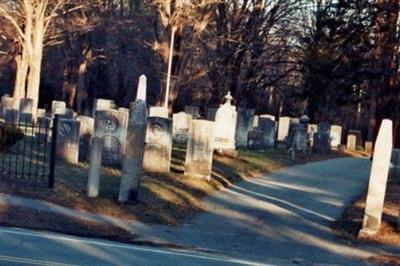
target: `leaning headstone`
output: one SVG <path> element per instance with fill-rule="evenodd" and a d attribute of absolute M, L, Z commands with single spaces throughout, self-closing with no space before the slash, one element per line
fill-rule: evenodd
<path fill-rule="evenodd" d="M 281 142 L 285 141 L 288 135 L 289 131 L 289 127 L 291 119 L 290 117 L 280 117 L 279 119 L 278 126 L 278 130 L 277 141 L 281 141 Z"/>
<path fill-rule="evenodd" d="M 87 186 L 87 196 L 90 197 L 97 197 L 99 193 L 100 177 L 101 163 L 102 155 L 103 143 L 103 139 L 99 138 L 93 138 L 90 151 L 90 165 L 89 176 Z"/>
<path fill-rule="evenodd" d="M 214 128 L 214 122 L 210 121 L 202 120 L 192 120 L 192 124 L 190 128 L 189 138 L 186 152 L 185 167 L 185 175 L 210 180 L 212 171 L 213 152 Z"/>
<path fill-rule="evenodd" d="M 246 148 L 247 146 L 247 140 L 248 132 L 252 130 L 253 126 L 253 121 L 255 109 L 238 108 L 237 115 L 237 122 L 235 139 L 236 143 L 236 147 L 241 148 Z"/>
<path fill-rule="evenodd" d="M 163 107 L 159 106 L 152 106 L 154 107 L 150 107 L 149 112 L 149 117 L 158 117 L 167 118 L 169 117 L 169 113 L 168 108 Z"/>
<path fill-rule="evenodd" d="M 143 74 L 140 79 L 137 94 L 137 98 L 135 102 L 131 104 L 129 117 L 129 121 L 126 142 L 126 146 L 124 152 L 122 171 L 121 184 L 120 182 L 119 196 L 118 200 L 121 202 L 126 202 L 130 200 L 137 200 L 139 194 L 140 178 L 142 173 L 144 150 L 146 135 L 147 125 L 146 90 L 146 78 Z"/>
<path fill-rule="evenodd" d="M 56 114 L 60 115 L 64 115 L 65 113 L 66 107 L 66 103 L 61 101 L 53 101 L 52 104 L 52 109 L 51 107 L 52 112 L 52 116 L 53 118 Z"/>
<path fill-rule="evenodd" d="M 180 113 L 173 114 L 173 140 L 178 143 L 186 143 L 188 139 L 189 131 L 192 120 L 192 116 L 191 115 L 184 112 L 178 112 Z"/>
<path fill-rule="evenodd" d="M 60 118 L 58 122 L 57 135 L 57 147 L 56 152 L 57 158 L 61 159 L 68 163 L 72 163 L 74 164 L 78 163 L 79 157 L 79 138 L 80 122 L 75 120 L 65 119 Z"/>
<path fill-rule="evenodd" d="M 235 133 L 236 129 L 237 117 L 236 108 L 232 104 L 233 97 L 231 95 L 229 91 L 228 94 L 224 97 L 225 103 L 221 105 L 216 114 L 215 123 L 215 134 L 214 149 L 223 151 L 224 150 L 235 150 Z"/>
<path fill-rule="evenodd" d="M 169 173 L 170 169 L 172 149 L 172 122 L 170 119 L 158 117 L 149 117 L 148 119 L 147 126 L 146 141 L 144 157 L 143 162 L 143 169 L 148 172 L 157 173 Z"/>
<path fill-rule="evenodd" d="M 317 133 L 314 134 L 313 143 L 313 150 L 317 153 L 329 153 L 331 150 L 331 142 L 330 131 L 331 127 L 329 123 L 322 123 L 318 124 L 318 129 Z"/>
<path fill-rule="evenodd" d="M 80 122 L 79 144 L 80 153 L 79 154 L 80 158 L 78 158 L 82 161 L 86 161 L 89 157 L 91 148 L 90 147 L 94 133 L 94 120 L 92 117 L 86 116 L 78 116 L 76 120 Z"/>
<path fill-rule="evenodd" d="M 126 134 L 128 121 L 128 116 L 126 113 L 115 110 L 101 110 L 95 112 L 95 125 L 94 136 L 102 138 L 104 142 L 103 153 L 103 161 L 102 161 L 104 165 L 120 165 L 122 161 L 122 155 L 125 145 Z"/>
<path fill-rule="evenodd" d="M 273 148 L 275 147 L 276 131 L 276 122 L 268 118 L 260 118 L 259 120 L 259 124 L 258 128 L 261 133 L 262 138 L 261 139 L 261 148 L 264 149 L 268 149 Z"/>
<path fill-rule="evenodd" d="M 341 143 L 342 129 L 342 127 L 338 125 L 332 125 L 331 128 L 330 132 L 331 142 L 331 147 L 337 149 Z"/>
<path fill-rule="evenodd" d="M 192 115 L 193 120 L 194 119 L 198 119 L 200 116 L 200 108 L 197 106 L 185 106 L 185 107 L 184 111 L 188 114 Z"/>
<path fill-rule="evenodd" d="M 359 234 L 361 236 L 375 235 L 380 230 L 386 187 L 388 176 L 391 157 L 393 141 L 393 130 L 392 121 L 385 118 L 382 122 L 375 144 L 375 148 L 373 156 L 368 191 L 366 202 L 365 213 L 362 228 Z"/>
<path fill-rule="evenodd" d="M 19 114 L 20 116 L 19 110 L 13 109 L 6 109 L 5 114 L 5 123 L 8 124 L 12 124 L 17 125 L 19 122 Z"/>

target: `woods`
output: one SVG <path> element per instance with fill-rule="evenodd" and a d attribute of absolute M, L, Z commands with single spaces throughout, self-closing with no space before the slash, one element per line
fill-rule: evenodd
<path fill-rule="evenodd" d="M 176 112 L 184 109 L 184 105 L 196 105 L 202 108 L 219 106 L 224 95 L 230 90 L 237 106 L 256 108 L 256 112 L 298 116 L 305 113 L 315 122 L 326 121 L 340 123 L 349 128 L 359 128 L 370 141 L 377 135 L 377 127 L 383 118 L 393 119 L 396 132 L 400 129 L 399 40 L 399 2 L 395 0 L 327 0 L 244 0 L 149 1 L 143 0 L 1 0 L 0 5 L 0 90 L 13 96 L 15 100 L 25 97 L 35 99 L 35 106 L 49 106 L 52 100 L 62 100 L 81 114 L 90 112 L 94 98 L 113 99 L 120 106 L 128 106 L 136 92 L 135 82 L 141 74 L 146 74 L 149 83 L 148 102 L 153 105 L 164 105 Z"/>

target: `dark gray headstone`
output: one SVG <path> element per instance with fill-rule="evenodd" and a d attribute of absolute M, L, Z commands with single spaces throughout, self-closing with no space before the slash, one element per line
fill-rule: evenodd
<path fill-rule="evenodd" d="M 77 164 L 78 163 L 79 157 L 79 138 L 80 122 L 75 120 L 67 119 L 61 119 L 61 117 L 58 121 L 58 126 L 57 133 L 58 131 L 57 140 L 57 147 L 56 152 L 57 158 L 64 160 L 65 162 Z"/>
<path fill-rule="evenodd" d="M 237 112 L 237 116 L 236 137 L 235 135 L 236 143 L 236 147 L 241 148 L 246 148 L 247 146 L 247 142 L 248 132 L 252 130 L 253 128 L 253 124 L 255 109 L 238 108 Z"/>
<path fill-rule="evenodd" d="M 273 148 L 275 147 L 276 137 L 276 122 L 268 118 L 259 118 L 259 124 L 258 128 L 260 131 L 262 135 L 261 148 L 264 149 L 268 149 Z"/>

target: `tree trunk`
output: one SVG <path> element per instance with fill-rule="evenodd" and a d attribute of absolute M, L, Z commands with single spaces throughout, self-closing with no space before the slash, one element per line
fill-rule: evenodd
<path fill-rule="evenodd" d="M 25 48 L 24 48 L 21 55 L 17 55 L 15 58 L 16 66 L 16 73 L 15 84 L 13 94 L 14 101 L 16 102 L 22 98 L 24 98 L 26 94 L 26 80 L 28 72 L 29 62 L 29 57 L 27 53 Z"/>
<path fill-rule="evenodd" d="M 83 102 L 87 97 L 86 86 L 86 80 L 87 66 L 87 62 L 85 59 L 85 61 L 81 63 L 79 67 L 78 74 L 76 90 L 76 102 L 77 112 L 80 113 L 82 112 Z"/>

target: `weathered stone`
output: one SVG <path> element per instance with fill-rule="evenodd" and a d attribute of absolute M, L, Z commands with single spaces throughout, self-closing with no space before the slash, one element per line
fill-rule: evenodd
<path fill-rule="evenodd" d="M 255 115 L 253 121 L 253 128 L 257 128 L 259 126 L 259 122 L 260 116 L 259 115 Z"/>
<path fill-rule="evenodd" d="M 393 149 L 391 155 L 391 160 L 389 172 L 389 179 L 400 179 L 400 149 Z"/>
<path fill-rule="evenodd" d="M 38 119 L 40 117 L 46 117 L 46 109 L 38 109 L 37 114 Z"/>
<path fill-rule="evenodd" d="M 33 121 L 33 114 L 31 113 L 20 113 L 19 116 L 19 122 L 20 124 L 24 124 L 31 125 Z"/>
<path fill-rule="evenodd" d="M 270 114 L 262 114 L 258 116 L 260 117 L 258 118 L 268 118 L 272 120 L 273 121 L 275 121 L 275 116 Z M 258 124 L 257 125 L 258 127 Z"/>
<path fill-rule="evenodd" d="M 355 135 L 352 134 L 347 136 L 347 150 L 351 151 L 355 151 L 356 149 L 356 145 L 357 139 L 356 135 Z"/>
<path fill-rule="evenodd" d="M 314 134 L 318 132 L 318 125 L 314 124 L 308 124 L 307 128 L 308 144 L 309 148 L 312 148 L 314 145 Z"/>
<path fill-rule="evenodd" d="M 173 140 L 178 143 L 186 143 L 188 139 L 189 132 L 191 123 L 192 121 L 192 117 L 191 115 L 184 112 L 180 112 L 176 114 L 173 114 Z"/>
<path fill-rule="evenodd" d="M 127 113 L 129 115 L 130 110 L 129 109 L 129 108 L 120 107 L 119 106 L 118 111 Z"/>
<path fill-rule="evenodd" d="M 95 99 L 95 102 L 94 107 L 95 111 L 106 110 L 114 109 L 116 106 L 115 102 L 113 100 L 105 99 Z"/>
<path fill-rule="evenodd" d="M 254 150 L 258 150 L 262 149 L 263 138 L 262 131 L 257 128 L 254 128 L 254 129 L 248 132 L 248 139 L 247 148 L 250 149 Z"/>
<path fill-rule="evenodd" d="M 58 121 L 57 136 L 57 142 L 56 157 L 66 162 L 75 164 L 78 163 L 79 155 L 79 138 L 80 122 L 75 120 L 65 119 L 60 118 Z"/>
<path fill-rule="evenodd" d="M 236 143 L 236 147 L 241 148 L 246 148 L 247 146 L 247 140 L 248 132 L 252 130 L 253 126 L 253 121 L 255 110 L 253 109 L 238 108 L 237 115 L 237 122 L 235 139 Z"/>
<path fill-rule="evenodd" d="M 143 169 L 148 172 L 157 173 L 169 173 L 170 169 L 171 158 L 172 150 L 172 122 L 170 119 L 158 117 L 148 117 L 145 150 L 143 162 Z"/>
<path fill-rule="evenodd" d="M 145 102 L 146 102 L 147 86 L 147 77 L 145 75 L 141 75 L 139 79 L 139 82 L 137 91 L 136 100 L 141 100 Z"/>
<path fill-rule="evenodd" d="M 276 133 L 276 122 L 268 118 L 260 118 L 259 120 L 259 124 L 258 128 L 261 133 L 262 138 L 261 139 L 261 148 L 264 149 L 268 149 L 273 148 L 275 147 Z"/>
<path fill-rule="evenodd" d="M 95 116 L 95 125 L 94 136 L 102 138 L 104 142 L 103 155 L 103 159 L 102 163 L 105 165 L 120 165 L 122 161 L 122 155 L 125 145 L 126 136 L 128 120 L 128 114 L 115 110 L 104 110 L 96 111 Z"/>
<path fill-rule="evenodd" d="M 2 96 L 1 100 L 1 104 L 0 117 L 1 118 L 5 119 L 6 114 L 6 110 L 15 109 L 16 105 L 12 97 L 6 96 Z"/>
<path fill-rule="evenodd" d="M 66 103 L 61 101 L 52 101 L 52 109 L 51 107 L 52 112 L 52 116 L 53 118 L 56 114 L 60 115 L 64 115 L 65 113 L 66 107 Z"/>
<path fill-rule="evenodd" d="M 81 161 L 86 161 L 88 158 L 90 154 L 90 147 L 94 133 L 94 120 L 92 117 L 86 116 L 78 116 L 76 120 L 80 122 L 79 145 L 80 152 L 79 155 Z"/>
<path fill-rule="evenodd" d="M 291 119 L 290 117 L 280 117 L 279 120 L 278 127 L 278 131 L 277 140 L 282 142 L 286 141 L 286 139 L 288 135 L 289 131 L 289 127 Z"/>
<path fill-rule="evenodd" d="M 128 127 L 125 150 L 124 151 L 122 171 L 122 175 L 119 192 L 119 202 L 126 202 L 130 200 L 137 200 L 139 194 L 140 180 L 142 172 L 147 126 L 147 114 L 146 101 L 138 99 L 133 103 L 131 104 Z M 146 88 L 144 85 L 142 89 Z"/>
<path fill-rule="evenodd" d="M 338 147 L 341 143 L 342 131 L 342 127 L 338 125 L 331 125 L 330 135 L 331 139 L 331 147 L 337 149 Z"/>
<path fill-rule="evenodd" d="M 291 129 L 291 131 L 288 137 L 288 141 L 287 145 L 288 145 L 289 152 L 293 152 L 293 157 L 296 152 L 300 151 L 304 154 L 307 154 L 308 148 L 308 144 L 306 125 L 302 124 L 292 124 Z"/>
<path fill-rule="evenodd" d="M 27 98 L 21 98 L 19 102 L 19 112 L 21 113 L 25 113 L 32 114 L 33 110 L 33 99 Z"/>
<path fill-rule="evenodd" d="M 154 107 L 150 107 L 149 114 L 150 117 L 155 117 L 168 118 L 169 116 L 169 112 L 168 108 L 157 106 L 152 106 Z"/>
<path fill-rule="evenodd" d="M 229 92 L 225 97 L 225 102 L 218 110 L 216 114 L 215 123 L 215 132 L 214 149 L 217 150 L 221 149 L 234 150 L 235 148 L 235 133 L 236 129 L 237 117 L 236 108 L 231 103 L 233 99 Z"/>
<path fill-rule="evenodd" d="M 375 144 L 375 148 L 373 156 L 369 184 L 364 217 L 362 228 L 360 232 L 360 236 L 371 235 L 375 234 L 379 231 L 381 224 L 381 219 L 383 210 L 386 187 L 388 177 L 393 141 L 393 128 L 392 121 L 385 118 L 382 122 Z"/>
<path fill-rule="evenodd" d="M 6 109 L 5 114 L 5 123 L 9 124 L 13 124 L 15 125 L 19 123 L 19 114 L 20 116 L 19 110 L 15 109 Z"/>
<path fill-rule="evenodd" d="M 37 120 L 36 134 L 41 138 L 43 138 L 47 140 L 48 137 L 50 137 L 49 132 L 50 134 L 51 128 L 51 122 L 52 124 L 51 118 L 47 117 L 38 117 Z"/>
<path fill-rule="evenodd" d="M 197 106 L 185 106 L 185 112 L 188 114 L 192 115 L 193 120 L 194 119 L 198 119 L 200 116 L 200 108 Z"/>
<path fill-rule="evenodd" d="M 93 138 L 93 139 L 90 150 L 90 165 L 89 176 L 87 184 L 87 196 L 90 197 L 97 197 L 99 193 L 100 178 L 101 164 L 102 157 L 103 143 L 103 139 L 99 138 Z"/>
<path fill-rule="evenodd" d="M 365 152 L 370 153 L 368 154 L 372 154 L 373 150 L 373 142 L 371 141 L 366 141 L 365 144 Z"/>
<path fill-rule="evenodd" d="M 350 146 L 348 142 L 347 144 L 347 149 L 350 150 L 354 151 L 357 150 L 357 146 L 363 146 L 362 133 L 361 131 L 355 130 L 349 130 L 348 135 L 348 141 L 350 136 L 354 136 L 354 138 L 351 138 L 350 141 Z"/>
<path fill-rule="evenodd" d="M 317 133 L 314 134 L 313 145 L 313 150 L 317 153 L 329 153 L 331 149 L 331 142 L 330 131 L 331 127 L 329 123 L 322 123 L 318 124 L 318 129 Z"/>
<path fill-rule="evenodd" d="M 214 126 L 214 122 L 203 120 L 192 120 L 192 124 L 190 130 L 189 137 L 186 154 L 185 165 L 185 175 L 200 178 L 211 179 L 212 165 L 213 154 Z"/>

